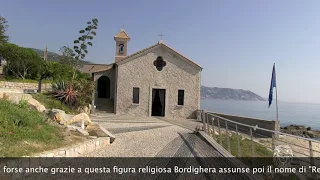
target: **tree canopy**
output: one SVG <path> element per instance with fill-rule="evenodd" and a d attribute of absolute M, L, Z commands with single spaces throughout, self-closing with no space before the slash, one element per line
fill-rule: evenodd
<path fill-rule="evenodd" d="M 2 57 L 6 60 L 6 69 L 8 74 L 19 78 L 26 79 L 24 78 L 31 79 L 36 79 L 40 75 L 43 65 L 43 61 L 39 55 L 35 52 L 29 49 L 13 44 L 7 43 L 3 43 L 5 44 L 0 44 L 0 53 Z"/>
<path fill-rule="evenodd" d="M 1 16 L 0 17 L 0 43 L 4 43 L 8 42 L 9 38 L 7 34 L 6 34 L 8 26 L 7 23 L 6 19 Z"/>

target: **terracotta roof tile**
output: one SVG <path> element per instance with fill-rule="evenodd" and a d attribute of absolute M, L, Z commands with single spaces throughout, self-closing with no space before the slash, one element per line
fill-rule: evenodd
<path fill-rule="evenodd" d="M 109 65 L 107 64 L 86 64 L 83 66 L 81 71 L 85 73 L 89 73 L 90 74 L 101 69 L 105 69 L 108 68 Z"/>
<path fill-rule="evenodd" d="M 99 69 L 91 73 L 95 73 L 104 71 L 109 70 L 113 68 L 114 63 L 112 64 L 106 65 L 108 66 L 102 69 Z"/>

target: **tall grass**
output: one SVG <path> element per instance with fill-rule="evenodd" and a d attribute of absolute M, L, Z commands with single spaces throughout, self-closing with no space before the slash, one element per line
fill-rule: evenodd
<path fill-rule="evenodd" d="M 51 108 L 58 109 L 62 110 L 69 114 L 75 114 L 79 112 L 75 109 L 71 108 L 64 104 L 60 101 L 56 99 L 55 98 L 52 94 L 48 93 L 44 94 L 32 94 L 33 98 L 37 100 L 42 104 L 48 109 L 53 109 Z"/>
<path fill-rule="evenodd" d="M 60 132 L 61 130 L 57 127 L 49 124 L 45 122 L 46 118 L 43 114 L 40 113 L 35 110 L 30 109 L 24 106 L 17 105 L 5 100 L 0 100 L 0 157 L 16 157 L 26 155 L 37 152 L 42 151 L 60 146 L 63 142 L 63 137 Z"/>

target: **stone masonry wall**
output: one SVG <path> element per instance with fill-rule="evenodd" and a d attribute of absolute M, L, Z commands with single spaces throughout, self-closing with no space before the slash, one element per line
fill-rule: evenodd
<path fill-rule="evenodd" d="M 110 99 L 113 99 L 114 97 L 115 81 L 115 73 L 114 69 L 110 69 L 110 70 L 99 72 L 98 72 L 94 74 L 95 88 L 96 86 L 95 91 L 95 96 L 97 99 L 98 95 L 98 90 L 97 86 L 98 80 L 101 76 L 105 76 L 109 78 L 110 80 Z"/>
<path fill-rule="evenodd" d="M 11 89 L 19 89 L 23 90 L 28 89 L 38 89 L 38 83 L 28 83 L 12 82 L 4 81 L 0 81 L 0 88 Z M 42 90 L 45 91 L 50 91 L 51 89 L 51 84 L 47 83 L 43 83 L 42 86 Z"/>
<path fill-rule="evenodd" d="M 3 66 L 0 65 L 0 75 L 4 74 L 4 70 Z"/>
<path fill-rule="evenodd" d="M 117 97 L 116 114 L 129 114 L 139 116 L 151 116 L 152 98 L 152 88 L 164 89 L 166 90 L 165 99 L 165 117 L 168 118 L 178 119 L 185 118 L 196 118 L 196 110 L 200 108 L 200 77 L 201 71 L 197 68 L 169 52 L 163 47 L 159 47 L 148 52 L 144 55 L 118 66 Z M 158 56 L 162 56 L 163 60 L 166 61 L 166 65 L 162 71 L 158 71 L 154 65 L 154 62 Z M 140 87 L 140 92 L 139 96 L 140 100 L 139 105 L 132 104 L 133 92 L 133 87 Z M 178 106 L 178 90 L 184 90 L 184 106 Z"/>

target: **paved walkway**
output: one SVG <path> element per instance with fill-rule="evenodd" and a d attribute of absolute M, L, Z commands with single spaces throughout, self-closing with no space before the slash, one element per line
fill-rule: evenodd
<path fill-rule="evenodd" d="M 174 125 L 168 121 L 164 121 L 160 119 L 152 117 L 145 117 L 143 118 L 139 117 L 125 116 L 105 115 L 105 117 L 92 117 L 92 121 L 100 124 L 116 136 L 116 140 L 112 144 L 112 145 L 104 149 L 89 154 L 86 156 L 95 157 L 166 157 L 179 156 L 183 155 L 184 157 L 195 156 L 202 156 L 200 155 L 193 155 L 190 150 L 186 150 L 190 148 L 195 149 L 201 147 L 204 152 L 204 150 L 211 153 L 206 156 L 213 157 L 221 156 L 220 154 L 191 131 L 197 125 L 190 123 L 185 123 L 181 126 Z M 183 125 L 189 127 L 189 129 L 184 128 Z"/>
<path fill-rule="evenodd" d="M 92 117 L 92 121 L 100 124 L 115 135 L 116 139 L 112 144 L 107 147 L 85 155 L 87 157 L 140 157 L 135 159 L 97 159 L 91 158 L 79 159 L 79 162 L 72 161 L 72 166 L 80 167 L 84 168 L 89 167 L 102 167 L 108 166 L 112 167 L 116 164 L 124 166 L 130 161 L 130 165 L 134 164 L 140 167 L 153 167 L 157 166 L 166 167 L 170 167 L 177 166 L 182 167 L 197 166 L 208 167 L 200 162 L 194 158 L 181 158 L 177 159 L 171 157 L 221 157 L 220 153 L 192 131 L 196 125 L 200 122 L 195 121 L 191 122 L 180 123 L 180 125 L 175 125 L 178 121 L 163 120 L 151 117 L 143 118 L 139 117 L 119 116 L 108 114 L 107 115 Z M 238 174 L 229 175 L 216 173 L 202 174 L 192 176 L 178 173 L 174 173 L 165 178 L 173 179 L 247 179 L 244 175 Z M 53 176 L 41 177 L 33 177 L 30 179 L 78 179 L 110 179 L 111 174 L 89 175 L 83 173 L 81 174 L 61 174 Z M 164 174 L 160 174 L 154 175 L 150 174 L 136 174 L 128 173 L 117 177 L 117 179 L 164 179 Z M 230 167 L 229 161 L 221 159 L 211 159 L 209 168 L 210 167 Z M 71 162 L 67 162 L 62 166 L 67 166 Z M 168 158 L 154 159 L 158 157 L 166 157 Z M 181 126 L 189 127 L 187 129 Z"/>

